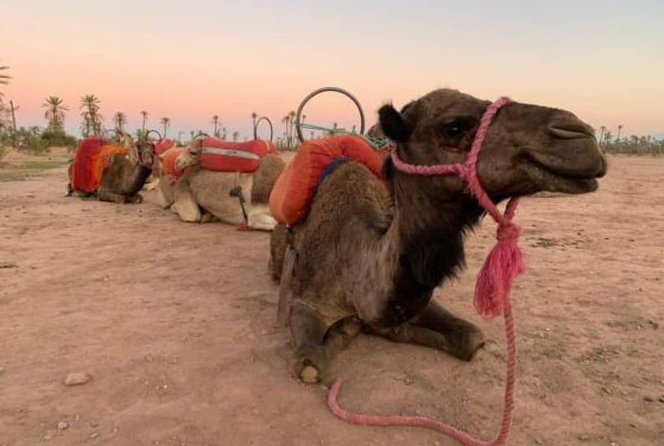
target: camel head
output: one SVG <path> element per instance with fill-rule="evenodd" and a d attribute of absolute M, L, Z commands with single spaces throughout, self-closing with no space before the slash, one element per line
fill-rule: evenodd
<path fill-rule="evenodd" d="M 135 142 L 130 135 L 123 131 L 118 131 L 118 139 L 121 145 L 128 148 L 129 152 L 128 156 L 130 161 L 134 164 L 139 164 L 144 167 L 148 168 L 152 168 L 155 160 L 154 154 L 155 148 L 154 142 L 145 138 L 140 138 Z"/>
<path fill-rule="evenodd" d="M 140 138 L 135 145 L 135 150 L 137 162 L 143 167 L 152 169 L 156 160 L 155 149 L 155 145 L 154 141 L 148 139 Z"/>
<path fill-rule="evenodd" d="M 599 148 L 592 128 L 568 111 L 534 105 L 512 102 L 502 107 L 492 122 L 479 155 L 477 170 L 481 185 L 495 201 L 514 196 L 528 195 L 541 191 L 580 193 L 593 192 L 598 186 L 596 179 L 606 174 L 607 163 Z M 453 90 L 440 88 L 407 105 L 399 112 L 390 105 L 383 106 L 379 112 L 381 128 L 386 136 L 397 143 L 398 154 L 403 161 L 413 164 L 428 165 L 463 163 L 469 152 L 482 115 L 490 103 Z M 421 177 L 410 181 L 425 182 L 428 193 L 434 194 L 442 191 L 461 192 L 466 188 L 461 179 L 446 177 Z M 407 173 L 393 172 L 403 178 Z"/>

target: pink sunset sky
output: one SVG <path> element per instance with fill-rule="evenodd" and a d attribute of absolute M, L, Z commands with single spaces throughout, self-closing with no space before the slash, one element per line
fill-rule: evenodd
<path fill-rule="evenodd" d="M 101 98 L 101 112 L 108 128 L 115 111 L 127 114 L 130 130 L 140 126 L 140 110 L 149 111 L 149 126 L 157 128 L 160 116 L 172 119 L 171 136 L 199 129 L 210 132 L 212 115 L 219 115 L 224 128 L 250 136 L 252 111 L 269 117 L 276 123 L 310 91 L 323 86 L 340 86 L 353 92 L 362 103 L 369 123 L 374 123 L 377 107 L 389 100 L 399 106 L 437 87 L 452 87 L 488 100 L 506 94 L 519 101 L 569 109 L 597 128 L 604 124 L 613 131 L 622 123 L 623 135 L 664 133 L 664 1 L 517 1 L 373 1 L 223 0 L 157 1 L 139 0 L 93 1 L 4 0 L 0 17 L 0 64 L 9 66 L 10 84 L 1 87 L 5 98 L 19 104 L 18 125 L 45 125 L 41 105 L 48 95 L 60 96 L 69 108 L 66 120 L 67 129 L 78 134 L 80 97 L 91 93 Z M 330 95 L 319 98 L 308 110 L 309 121 L 324 125 L 337 122 L 346 127 L 358 122 L 349 101 Z"/>

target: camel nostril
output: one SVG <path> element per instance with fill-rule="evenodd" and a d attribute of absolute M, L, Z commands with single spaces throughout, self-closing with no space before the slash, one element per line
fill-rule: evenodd
<path fill-rule="evenodd" d="M 579 138 L 594 137 L 594 131 L 588 126 L 582 123 L 560 122 L 550 124 L 548 129 L 551 134 L 558 138 L 565 139 L 574 139 Z"/>

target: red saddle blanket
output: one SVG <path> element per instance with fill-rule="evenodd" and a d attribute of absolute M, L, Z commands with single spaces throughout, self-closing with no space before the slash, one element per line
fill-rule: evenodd
<path fill-rule="evenodd" d="M 155 149 L 154 151 L 157 156 L 161 155 L 168 150 L 174 147 L 175 145 L 175 141 L 171 139 L 164 139 L 155 143 Z"/>
<path fill-rule="evenodd" d="M 128 148 L 112 145 L 107 141 L 102 138 L 96 137 L 82 139 L 76 152 L 72 166 L 71 175 L 71 185 L 74 190 L 82 191 L 86 193 L 95 193 L 99 186 L 105 169 L 110 165 L 113 156 L 119 154 L 124 156 L 128 154 L 129 150 Z"/>
<path fill-rule="evenodd" d="M 310 209 L 312 200 L 319 183 L 327 172 L 329 165 L 338 160 L 352 160 L 364 164 L 370 171 L 379 177 L 384 161 L 384 156 L 377 152 L 362 138 L 355 136 L 336 136 L 327 138 L 308 141 L 301 146 L 295 158 L 282 173 L 277 180 L 270 196 L 270 208 L 273 216 L 279 223 L 293 225 L 306 219 Z"/>
<path fill-rule="evenodd" d="M 203 138 L 200 159 L 200 165 L 203 169 L 216 171 L 229 172 L 251 173 L 257 170 L 260 164 L 261 158 L 268 154 L 277 154 L 276 146 L 271 142 L 263 140 L 255 140 L 237 143 L 222 140 L 210 137 Z"/>

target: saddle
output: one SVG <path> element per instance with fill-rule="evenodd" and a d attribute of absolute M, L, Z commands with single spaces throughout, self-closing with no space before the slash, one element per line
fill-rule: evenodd
<path fill-rule="evenodd" d="M 269 154 L 277 154 L 277 147 L 271 142 L 259 139 L 245 142 L 232 142 L 210 137 L 206 137 L 202 141 L 200 153 L 199 164 L 202 169 L 215 171 L 226 172 L 253 173 L 259 168 L 261 158 Z"/>
<path fill-rule="evenodd" d="M 270 196 L 270 207 L 273 217 L 280 223 L 294 225 L 307 218 L 315 192 L 323 179 L 333 171 L 335 167 L 344 161 L 349 160 L 360 162 L 379 177 L 384 161 L 384 155 L 374 150 L 366 140 L 357 136 L 334 136 L 325 138 L 307 141 L 301 146 L 295 158 L 282 173 L 277 180 Z"/>

